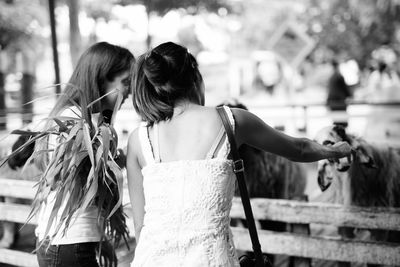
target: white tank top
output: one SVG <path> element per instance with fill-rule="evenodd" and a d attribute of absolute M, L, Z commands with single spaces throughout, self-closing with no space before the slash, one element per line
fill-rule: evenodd
<path fill-rule="evenodd" d="M 101 238 L 101 232 L 99 226 L 103 221 L 103 217 L 98 221 L 98 207 L 93 205 L 84 210 L 80 209 L 73 215 L 68 228 L 64 234 L 65 227 L 64 223 L 51 242 L 52 245 L 56 245 L 77 243 L 90 242 L 99 242 Z M 37 227 L 35 231 L 36 235 L 40 241 L 44 239 L 51 213 L 55 202 L 56 192 L 50 192 L 46 200 L 40 209 L 37 222 L 38 222 Z M 57 229 L 58 224 L 68 199 L 68 196 L 61 206 L 50 228 L 47 236 L 53 236 Z M 74 107 L 62 111 L 61 116 L 75 117 L 80 114 L 79 110 Z M 53 143 L 54 141 L 50 139 L 49 144 Z"/>

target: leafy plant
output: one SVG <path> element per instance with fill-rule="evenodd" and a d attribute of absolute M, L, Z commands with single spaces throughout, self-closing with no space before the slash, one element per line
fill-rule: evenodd
<path fill-rule="evenodd" d="M 32 136 L 25 144 L 15 151 L 0 163 L 1 167 L 6 160 L 34 142 L 55 137 L 57 141 L 54 149 L 35 150 L 26 164 L 30 162 L 43 152 L 50 155 L 49 161 L 37 185 L 37 192 L 34 199 L 28 221 L 37 214 L 51 192 L 56 192 L 54 203 L 44 236 L 48 236 L 50 229 L 60 211 L 62 215 L 56 225 L 57 234 L 65 224 L 63 235 L 68 229 L 76 214 L 94 204 L 99 207 L 98 224 L 103 235 L 100 244 L 101 266 L 116 266 L 117 261 L 115 253 L 115 248 L 123 238 L 126 245 L 129 234 L 126 224 L 126 217 L 122 208 L 122 182 L 123 178 L 121 169 L 114 160 L 117 154 L 118 137 L 113 126 L 115 116 L 111 117 L 111 122 L 107 123 L 100 119 L 96 126 L 92 119 L 91 107 L 107 94 L 89 104 L 83 91 L 79 89 L 79 104 L 71 99 L 72 104 L 78 111 L 75 117 L 58 116 L 47 119 L 55 122 L 45 130 L 35 132 L 16 130 L 11 133 L 15 134 Z M 118 93 L 118 95 L 113 114 L 116 114 L 122 102 L 123 96 L 117 89 L 109 93 Z M 53 239 L 56 234 L 48 238 Z M 61 212 L 62 205 L 64 208 Z"/>

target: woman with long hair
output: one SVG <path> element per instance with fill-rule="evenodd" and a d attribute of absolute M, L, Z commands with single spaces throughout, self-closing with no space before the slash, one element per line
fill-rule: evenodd
<path fill-rule="evenodd" d="M 129 71 L 135 60 L 133 56 L 127 49 L 101 41 L 89 47 L 81 56 L 65 88 L 50 113 L 44 129 L 49 133 L 37 140 L 34 156 L 35 162 L 44 172 L 33 205 L 33 214 L 38 214 L 36 233 L 38 242 L 37 256 L 40 267 L 77 266 L 99 266 L 95 253 L 102 247 L 105 265 L 116 266 L 116 257 L 111 245 L 113 238 L 126 237 L 127 231 L 123 214 L 119 202 L 118 188 L 115 184 L 119 182 L 116 174 L 118 170 L 113 161 L 116 154 L 116 136 L 110 121 L 113 111 L 118 111 L 122 101 L 128 97 L 130 80 Z"/>
<path fill-rule="evenodd" d="M 239 266 L 229 226 L 229 214 L 235 189 L 235 176 L 230 155 L 230 145 L 220 118 L 215 108 L 204 106 L 204 85 L 196 60 L 186 48 L 170 41 L 156 47 L 138 59 L 132 87 L 134 108 L 141 117 L 144 123 L 129 136 L 127 160 L 128 184 L 133 211 L 134 226 L 137 245 L 132 266 L 136 267 L 147 266 Z M 347 143 L 342 142 L 332 146 L 324 146 L 305 138 L 294 138 L 271 128 L 256 116 L 245 110 L 224 108 L 228 115 L 238 146 L 245 144 L 297 161 L 307 162 L 327 158 L 340 158 L 350 155 L 351 149 Z"/>

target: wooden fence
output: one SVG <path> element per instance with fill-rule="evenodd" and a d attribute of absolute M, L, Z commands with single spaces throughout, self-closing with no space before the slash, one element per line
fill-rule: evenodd
<path fill-rule="evenodd" d="M 346 207 L 331 204 L 269 199 L 252 199 L 253 212 L 256 220 L 271 220 L 303 225 L 318 224 L 334 226 L 342 226 L 369 229 L 379 229 L 400 231 L 400 208 L 374 208 Z M 306 234 L 292 233 L 282 233 L 263 230 L 259 230 L 259 238 L 264 252 L 274 254 L 284 254 L 298 257 L 330 260 L 344 262 L 358 262 L 388 265 L 400 265 L 400 244 L 358 240 L 342 239 L 338 237 L 320 236 L 314 236 Z M 0 196 L 13 197 L 27 199 L 32 199 L 34 196 L 33 181 L 0 179 Z M 5 203 L 0 203 L 0 221 L 7 221 L 24 223 L 30 210 L 28 205 Z M 0 263 L 6 263 L 21 266 L 38 266 L 35 255 L 9 249 L 0 249 Z M 251 250 L 251 244 L 247 229 L 232 227 L 236 249 L 243 250 Z M 230 216 L 236 218 L 245 218 L 240 200 L 235 198 Z M 128 265 L 133 256 L 133 251 L 120 250 L 118 253 L 122 266 Z M 128 196 L 125 189 L 123 202 L 128 203 Z M 131 209 L 127 208 L 127 214 L 131 217 Z M 131 232 L 133 233 L 132 223 L 130 223 Z M 29 224 L 36 224 L 33 219 Z"/>
<path fill-rule="evenodd" d="M 0 178 L 0 196 L 18 198 L 32 200 L 35 194 L 35 187 L 34 189 L 35 182 L 22 180 L 13 180 Z M 11 249 L 4 249 L 0 248 L 0 264 L 3 263 L 19 266 L 32 267 L 38 267 L 36 255 L 27 252 L 23 252 Z M 25 224 L 30 210 L 30 205 L 0 202 L 0 221 L 7 221 Z M 124 267 L 129 266 L 133 256 L 135 245 L 135 241 L 133 237 L 129 243 L 132 251 L 127 251 L 124 246 L 117 250 L 117 255 L 119 262 L 118 266 Z M 27 223 L 30 224 L 36 225 L 36 217 Z M 133 228 L 130 228 L 131 232 L 133 232 Z"/>

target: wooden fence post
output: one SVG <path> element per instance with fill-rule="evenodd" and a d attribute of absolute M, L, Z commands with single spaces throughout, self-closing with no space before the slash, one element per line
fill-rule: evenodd
<path fill-rule="evenodd" d="M 290 232 L 309 236 L 310 234 L 310 229 L 309 224 L 305 224 L 295 223 L 297 224 L 291 223 L 293 224 L 289 224 L 290 230 Z M 310 258 L 298 257 L 290 257 L 289 266 L 290 267 L 311 267 L 311 260 Z M 308 202 L 308 198 L 306 194 L 302 196 L 296 197 L 293 199 L 296 200 Z"/>

